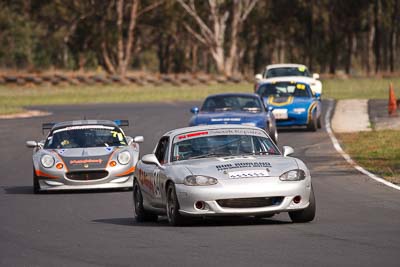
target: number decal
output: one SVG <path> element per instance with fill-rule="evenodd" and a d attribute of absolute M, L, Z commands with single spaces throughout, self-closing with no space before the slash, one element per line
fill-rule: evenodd
<path fill-rule="evenodd" d="M 160 173 L 159 175 L 160 171 L 159 169 L 155 169 L 153 173 L 154 196 L 156 198 L 161 198 L 161 190 Z"/>

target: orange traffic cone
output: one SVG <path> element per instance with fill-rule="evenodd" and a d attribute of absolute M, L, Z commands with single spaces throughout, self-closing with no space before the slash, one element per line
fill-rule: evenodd
<path fill-rule="evenodd" d="M 396 98 L 394 92 L 393 85 L 391 82 L 389 89 L 389 99 L 388 108 L 388 112 L 390 116 L 396 116 L 397 107 L 397 103 Z"/>

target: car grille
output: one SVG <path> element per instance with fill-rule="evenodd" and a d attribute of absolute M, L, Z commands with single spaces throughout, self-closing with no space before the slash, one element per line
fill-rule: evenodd
<path fill-rule="evenodd" d="M 66 176 L 68 179 L 81 181 L 85 181 L 98 180 L 103 178 L 107 176 L 109 172 L 105 171 L 83 171 L 81 172 L 70 172 L 66 174 Z"/>
<path fill-rule="evenodd" d="M 245 198 L 231 199 L 227 199 L 217 200 L 218 205 L 222 207 L 229 208 L 252 208 L 265 207 L 278 205 L 282 202 L 283 198 L 284 197 L 260 197 L 256 198 Z"/>

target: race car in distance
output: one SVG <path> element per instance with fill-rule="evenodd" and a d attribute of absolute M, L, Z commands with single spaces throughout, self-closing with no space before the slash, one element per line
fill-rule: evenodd
<path fill-rule="evenodd" d="M 255 127 L 236 125 L 210 125 L 183 128 L 170 131 L 162 136 L 155 148 L 153 154 L 144 155 L 138 163 L 135 172 L 133 188 L 134 214 L 137 221 L 156 221 L 159 215 L 166 215 L 170 224 L 175 226 L 185 224 L 193 217 L 222 216 L 254 216 L 258 218 L 269 217 L 281 212 L 288 212 L 292 222 L 308 222 L 314 220 L 316 204 L 309 170 L 301 160 L 287 156 L 294 152 L 291 147 L 283 146 L 283 155 L 264 130 Z"/>
<path fill-rule="evenodd" d="M 142 136 L 130 137 L 125 135 L 123 131 L 119 126 L 128 126 L 128 121 L 124 120 L 113 121 L 105 120 L 78 120 L 64 122 L 43 124 L 42 130 L 50 130 L 45 140 L 39 142 L 27 140 L 26 145 L 33 149 L 33 193 L 50 190 L 122 188 L 132 188 L 134 170 L 139 157 L 139 143 L 144 141 Z"/>
<path fill-rule="evenodd" d="M 276 123 L 278 127 L 295 126 L 307 126 L 308 130 L 315 131 L 321 127 L 321 114 L 322 106 L 319 93 L 313 94 L 308 84 L 292 81 L 290 77 L 285 78 L 269 79 L 267 81 L 260 84 L 256 92 L 256 93 L 262 97 L 265 105 L 269 108 L 273 108 L 273 112 L 276 119 Z"/>
<path fill-rule="evenodd" d="M 266 109 L 261 98 L 257 94 L 235 93 L 228 93 L 224 94 L 209 95 L 203 103 L 201 109 L 194 107 L 190 110 L 194 114 L 190 120 L 189 126 L 220 124 L 237 124 L 251 126 L 255 126 L 265 130 L 276 144 L 278 140 L 278 134 L 274 116 L 271 109 Z"/>
<path fill-rule="evenodd" d="M 255 89 L 257 90 L 258 85 L 267 81 L 266 79 L 282 77 L 290 77 L 290 81 L 300 82 L 309 84 L 313 92 L 316 93 L 322 94 L 322 84 L 319 80 L 319 74 L 315 72 L 312 76 L 306 66 L 301 64 L 273 64 L 267 66 L 262 74 L 258 74 L 255 76 L 256 82 Z"/>

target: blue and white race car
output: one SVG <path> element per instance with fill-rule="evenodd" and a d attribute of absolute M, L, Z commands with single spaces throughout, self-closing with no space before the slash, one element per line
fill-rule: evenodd
<path fill-rule="evenodd" d="M 228 93 L 224 94 L 209 95 L 203 103 L 201 109 L 194 107 L 190 110 L 194 115 L 189 122 L 189 126 L 221 124 L 235 124 L 251 126 L 260 128 L 266 131 L 273 141 L 277 144 L 278 138 L 277 129 L 274 116 L 271 108 L 270 110 L 266 109 L 261 98 L 257 94 L 237 93 Z"/>
<path fill-rule="evenodd" d="M 282 77 L 278 79 L 269 79 L 258 86 L 256 93 L 262 97 L 265 105 L 268 109 L 273 109 L 273 113 L 276 119 L 276 123 L 278 127 L 297 126 L 307 126 L 308 130 L 315 131 L 321 127 L 321 113 L 322 107 L 320 95 L 319 93 L 313 93 L 308 83 L 297 82 Z"/>

